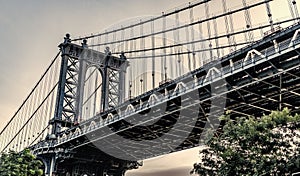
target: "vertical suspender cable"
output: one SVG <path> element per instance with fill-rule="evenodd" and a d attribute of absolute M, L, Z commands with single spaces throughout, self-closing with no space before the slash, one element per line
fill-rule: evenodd
<path fill-rule="evenodd" d="M 179 68 L 178 66 L 179 76 L 183 75 L 182 74 L 182 68 L 184 59 L 182 59 L 182 49 L 180 46 L 178 54 L 178 62 Z"/>
<path fill-rule="evenodd" d="M 289 7 L 292 18 L 295 19 L 295 24 L 298 20 L 299 22 L 299 13 L 297 7 L 296 1 L 294 0 L 288 0 Z"/>
<path fill-rule="evenodd" d="M 176 52 L 177 60 L 176 65 L 178 65 L 174 68 L 176 68 L 176 76 L 180 76 L 179 72 L 180 62 L 179 51 L 180 53 L 180 46 L 178 46 Z M 176 43 L 180 43 L 180 33 L 178 28 L 177 30 L 173 31 L 176 32 L 175 35 L 175 41 Z M 179 26 L 179 14 L 178 11 L 175 15 L 176 21 L 176 28 L 180 27 Z"/>
<path fill-rule="evenodd" d="M 25 111 L 24 109 L 21 114 L 22 118 L 21 126 L 23 126 L 25 122 L 26 118 L 25 120 L 25 117 L 27 113 L 27 103 L 24 107 Z M 24 128 L 19 135 L 20 135 L 20 144 L 19 142 L 20 148 L 19 146 L 20 149 L 18 150 L 22 150 L 23 148 L 23 142 L 24 144 L 23 140 L 25 135 L 24 132 Z"/>
<path fill-rule="evenodd" d="M 162 71 L 163 75 L 162 77 L 162 81 L 165 80 L 167 80 L 167 72 L 166 57 L 166 31 L 165 33 L 166 27 L 166 17 L 163 12 L 163 32 L 164 30 L 163 35 L 163 47 L 164 47 L 163 51 L 163 55 L 164 55 L 162 59 Z"/>
<path fill-rule="evenodd" d="M 262 39 L 264 36 L 263 27 L 260 26 L 260 33 Z"/>
<path fill-rule="evenodd" d="M 36 96 L 34 95 L 36 95 L 36 91 L 34 91 L 33 96 L 34 97 L 31 97 L 29 106 L 30 106 L 28 113 L 29 112 L 28 116 L 26 116 L 26 118 L 28 117 L 29 123 L 26 125 L 25 130 L 25 137 L 23 138 L 24 140 L 24 147 L 27 147 L 27 144 L 26 144 L 28 136 L 28 128 L 30 121 L 29 117 L 33 116 L 32 115 L 33 110 L 34 112 L 33 107 L 34 106 L 32 100 L 33 102 L 33 98 L 34 100 Z"/>
<path fill-rule="evenodd" d="M 230 33 L 234 33 L 234 27 L 232 14 L 229 15 L 230 29 Z M 234 52 L 237 48 L 236 44 L 235 35 L 232 35 L 231 38 L 231 42 L 233 45 L 233 50 Z"/>
<path fill-rule="evenodd" d="M 266 9 L 269 21 L 270 27 L 271 27 L 271 31 L 274 31 L 273 21 L 272 16 L 271 9 L 268 1 L 266 0 L 265 5 L 266 5 Z"/>
<path fill-rule="evenodd" d="M 20 129 L 21 125 L 22 127 L 23 113 L 25 111 L 21 110 L 23 111 L 20 111 L 18 123 L 19 124 L 17 128 L 18 129 Z M 17 137 L 17 151 L 20 151 L 21 150 L 20 146 L 21 147 L 20 141 L 22 140 L 21 135 L 20 133 Z M 1 145 L 1 149 L 2 151 L 2 147 Z"/>
<path fill-rule="evenodd" d="M 113 44 L 110 47 L 112 50 L 113 54 L 116 50 L 118 46 L 116 46 L 116 44 Z M 113 41 L 112 41 L 114 43 L 116 41 L 116 32 L 113 33 L 113 39 L 112 39 Z M 115 46 L 114 45 L 115 45 Z"/>
<path fill-rule="evenodd" d="M 295 14 L 293 9 L 292 6 L 291 0 L 286 0 L 288 1 L 288 5 L 292 18 L 295 19 Z"/>
<path fill-rule="evenodd" d="M 192 58 L 193 64 L 192 62 L 193 68 L 193 70 L 196 69 L 196 65 L 195 50 L 195 41 L 194 43 L 195 38 L 194 29 L 193 25 L 189 28 L 191 28 L 191 33 L 192 49 L 192 54 L 193 60 Z M 194 22 L 194 12 L 193 7 L 190 7 L 190 23 L 193 24 Z"/>
<path fill-rule="evenodd" d="M 98 85 L 98 70 L 95 74 L 94 89 L 95 89 L 94 98 L 94 103 L 93 116 L 96 115 L 97 111 L 96 113 L 97 104 L 98 90 L 97 91 Z"/>
<path fill-rule="evenodd" d="M 134 87 L 135 89 L 135 83 L 133 79 L 133 65 L 130 65 L 129 70 L 129 83 L 130 81 L 129 86 L 129 96 L 135 96 Z M 129 51 L 132 51 L 133 49 L 134 42 L 132 39 L 130 42 Z M 134 33 L 133 28 L 130 28 L 130 38 L 133 38 Z M 130 53 L 130 57 L 133 57 L 132 53 Z"/>
<path fill-rule="evenodd" d="M 143 92 L 146 92 L 147 84 L 146 86 L 147 82 L 147 59 L 139 59 L 139 60 L 141 63 L 143 69 L 142 72 L 142 76 L 141 74 L 143 81 Z M 140 55 L 145 56 L 145 51 L 143 51 L 145 48 L 145 38 L 141 36 L 145 35 L 144 34 L 144 28 L 143 24 L 141 24 L 140 27 L 140 51 L 143 53 Z M 142 22 L 142 20 L 140 21 Z"/>
<path fill-rule="evenodd" d="M 251 29 L 252 27 L 252 25 L 250 13 L 249 8 L 248 10 L 246 0 L 242 0 L 243 6 L 245 8 L 244 13 L 246 24 L 246 29 Z M 248 40 L 249 42 L 253 42 L 254 40 L 253 32 L 250 30 L 248 32 Z"/>
<path fill-rule="evenodd" d="M 188 66 L 189 71 L 190 71 L 192 70 L 191 65 L 191 61 L 190 54 L 191 50 L 190 52 L 191 48 L 190 50 L 190 44 L 188 44 L 187 48 L 188 52 L 187 52 Z M 189 42 L 190 41 L 189 32 L 189 26 L 187 26 L 186 28 L 185 26 L 186 36 L 186 41 Z"/>
<path fill-rule="evenodd" d="M 122 25 L 121 27 L 122 28 L 121 35 L 121 41 L 123 41 L 121 45 L 120 51 L 124 52 L 125 48 L 126 41 L 125 40 L 125 28 L 124 30 Z"/>
<path fill-rule="evenodd" d="M 292 0 L 292 2 L 294 9 L 297 20 L 298 22 L 300 20 L 299 17 L 299 12 L 297 7 L 296 0 Z"/>
<path fill-rule="evenodd" d="M 101 43 L 101 36 L 100 34 L 97 38 L 97 42 L 98 44 Z M 102 51 L 100 49 L 100 45 L 98 45 L 97 48 L 98 51 Z"/>
<path fill-rule="evenodd" d="M 106 32 L 105 37 L 105 43 L 108 43 L 108 32 L 107 34 L 105 29 L 105 34 Z M 107 45 L 106 47 L 108 47 Z"/>
<path fill-rule="evenodd" d="M 215 38 L 215 42 L 216 46 L 217 50 L 216 48 L 217 54 L 217 58 L 220 58 L 219 44 L 218 33 L 218 28 L 216 20 L 216 18 L 214 18 L 213 21 L 214 26 Z"/>
<path fill-rule="evenodd" d="M 155 39 L 154 30 L 155 26 L 154 25 L 154 21 L 151 21 L 151 41 L 152 45 L 151 43 L 152 47 L 151 45 L 152 49 L 152 68 L 151 66 L 152 72 L 152 87 L 154 90 L 155 86 L 155 49 L 154 51 L 155 45 Z"/>
<path fill-rule="evenodd" d="M 51 97 L 49 97 L 46 103 L 45 110 L 43 110 L 44 114 L 43 117 L 43 121 L 41 127 L 41 129 L 45 128 L 45 126 L 47 126 L 49 118 L 49 114 L 48 116 L 49 111 L 51 111 L 53 110 L 49 108 L 49 105 L 51 101 Z M 51 68 L 50 72 L 48 76 L 48 78 L 46 82 L 47 91 L 46 91 L 47 93 L 50 92 L 52 85 L 53 85 L 52 80 L 53 77 L 57 75 L 53 75 L 54 69 L 56 68 Z M 38 135 L 39 136 L 41 136 L 43 131 L 40 131 Z M 45 94 L 44 96 L 46 96 Z"/>
<path fill-rule="evenodd" d="M 211 33 L 210 22 L 208 19 L 207 24 L 208 35 L 209 43 L 209 50 L 210 56 L 209 61 L 212 61 L 213 59 L 212 43 L 211 42 Z M 207 2 L 205 5 L 206 20 L 207 19 L 209 18 L 209 6 Z"/>
<path fill-rule="evenodd" d="M 169 77 L 171 78 L 175 77 L 174 72 L 173 63 L 174 65 L 174 59 L 172 58 L 173 59 L 169 59 L 170 74 Z M 173 54 L 173 49 L 175 48 L 171 47 L 170 50 L 170 56 L 171 54 L 173 58 L 174 57 Z"/>
<path fill-rule="evenodd" d="M 229 46 L 230 44 L 229 50 L 229 54 L 232 50 L 233 43 L 231 41 L 231 37 L 230 30 L 229 26 L 228 15 L 225 15 L 224 18 L 225 22 L 226 32 L 228 43 Z M 227 9 L 226 0 L 222 0 L 223 13 L 227 13 Z"/>
<path fill-rule="evenodd" d="M 205 46 L 205 42 L 203 41 L 201 41 L 201 46 L 202 53 L 201 55 L 200 66 L 202 66 L 206 63 L 205 60 L 207 60 L 206 52 L 204 51 L 206 47 Z M 204 37 L 204 35 L 202 27 L 202 23 L 197 24 L 199 25 L 199 31 L 200 35 L 199 33 L 200 37 L 199 35 L 200 40 L 202 40 Z"/>

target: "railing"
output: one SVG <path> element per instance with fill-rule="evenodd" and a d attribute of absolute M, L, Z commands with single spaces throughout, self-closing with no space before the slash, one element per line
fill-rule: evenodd
<path fill-rule="evenodd" d="M 276 26 L 276 27 L 268 31 L 264 32 L 264 37 L 268 36 L 277 32 L 279 32 L 284 28 L 279 27 L 281 26 Z"/>

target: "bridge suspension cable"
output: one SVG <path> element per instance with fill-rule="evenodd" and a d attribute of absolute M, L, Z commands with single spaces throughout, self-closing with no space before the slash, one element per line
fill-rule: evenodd
<path fill-rule="evenodd" d="M 20 151 L 36 142 L 45 138 L 47 134 L 47 130 L 49 127 L 48 123 L 51 118 L 53 118 L 56 90 L 55 92 L 58 83 L 59 67 L 59 61 L 60 51 L 51 62 L 39 80 L 26 98 L 13 116 L 7 124 L 0 133 L 0 151 L 3 152 L 8 149 L 12 149 L 18 151 Z"/>
<path fill-rule="evenodd" d="M 85 39 L 92 40 L 98 37 L 98 42 L 89 42 L 91 48 L 96 47 L 101 51 L 110 46 L 113 55 L 126 54 L 127 58 L 131 62 L 128 71 L 126 91 L 127 97 L 136 96 L 158 86 L 163 83 L 169 80 L 198 68 L 211 61 L 218 59 L 255 41 L 264 37 L 268 31 L 275 32 L 281 28 L 278 26 L 287 26 L 297 19 L 295 12 L 297 10 L 295 5 L 290 1 L 289 6 L 293 12 L 291 18 L 279 21 L 273 21 L 274 14 L 271 11 L 271 4 L 274 0 L 244 0 L 239 4 L 228 9 L 228 5 L 233 3 L 219 0 L 221 5 L 218 10 L 211 8 L 212 1 L 194 1 L 184 6 L 168 12 L 164 12 L 160 15 L 143 19 L 138 19 L 136 23 L 126 24 L 122 24 L 95 35 L 73 39 L 72 41 L 76 42 Z M 266 21 L 255 23 L 251 17 L 251 13 L 258 11 L 266 11 Z M 239 23 L 233 23 L 239 19 Z"/>
<path fill-rule="evenodd" d="M 115 29 L 106 31 L 102 33 L 95 35 L 93 35 L 85 37 L 81 37 L 73 39 L 72 41 L 81 41 L 84 39 L 88 39 L 101 36 L 104 35 L 110 34 L 116 32 L 117 32 L 128 29 L 132 29 L 133 27 L 140 26 L 140 25 L 154 21 L 156 21 L 162 18 L 170 16 L 175 14 L 189 9 L 193 7 L 200 6 L 198 5 L 204 4 L 212 0 L 196 0 L 196 1 L 189 3 L 189 5 L 175 10 L 170 12 L 165 12 L 163 15 L 155 17 L 156 18 L 150 18 L 152 19 L 140 21 L 131 25 L 125 26 L 124 26 L 120 28 Z"/>

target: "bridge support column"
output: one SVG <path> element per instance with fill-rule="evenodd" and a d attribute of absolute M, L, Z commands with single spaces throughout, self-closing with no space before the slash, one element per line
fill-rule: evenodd
<path fill-rule="evenodd" d="M 53 156 L 45 158 L 42 159 L 44 163 L 45 167 L 44 174 L 45 172 L 45 176 L 57 176 L 55 175 L 56 171 L 56 157 L 54 154 Z"/>

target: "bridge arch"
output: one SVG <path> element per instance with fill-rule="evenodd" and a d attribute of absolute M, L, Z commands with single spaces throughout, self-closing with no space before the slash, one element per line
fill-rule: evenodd
<path fill-rule="evenodd" d="M 103 73 L 102 69 L 100 69 L 99 65 L 91 64 L 92 65 L 88 65 L 86 70 L 83 74 L 85 75 L 84 82 L 83 91 L 82 108 L 81 120 L 86 120 L 89 118 L 94 116 L 102 111 L 101 107 L 102 93 L 103 77 Z"/>

